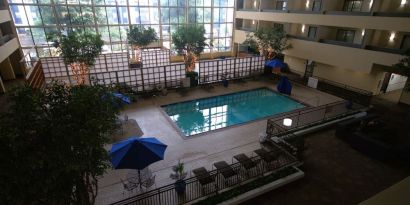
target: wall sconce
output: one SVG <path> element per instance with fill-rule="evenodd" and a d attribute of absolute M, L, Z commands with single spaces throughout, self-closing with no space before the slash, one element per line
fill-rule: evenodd
<path fill-rule="evenodd" d="M 309 8 L 309 5 L 310 1 L 308 0 L 306 2 L 306 8 Z"/>
<path fill-rule="evenodd" d="M 401 0 L 400 6 L 401 5 L 402 6 L 406 4 L 407 2 L 407 0 Z"/>
<path fill-rule="evenodd" d="M 292 126 L 292 119 L 288 118 L 285 118 L 283 121 L 283 125 L 288 127 Z"/>
<path fill-rule="evenodd" d="M 373 2 L 373 0 L 370 0 L 369 4 L 369 8 L 372 8 Z"/>
<path fill-rule="evenodd" d="M 395 35 L 395 32 L 393 32 L 390 34 L 389 41 L 394 41 L 396 33 Z"/>
<path fill-rule="evenodd" d="M 255 0 L 254 1 L 253 5 L 255 9 L 257 6 L 257 1 Z"/>
<path fill-rule="evenodd" d="M 255 20 L 252 20 L 252 24 L 255 24 Z"/>
<path fill-rule="evenodd" d="M 361 35 L 364 36 L 365 34 L 365 29 L 362 29 Z"/>
<path fill-rule="evenodd" d="M 302 33 L 306 32 L 305 31 L 305 25 L 303 23 L 301 30 Z"/>

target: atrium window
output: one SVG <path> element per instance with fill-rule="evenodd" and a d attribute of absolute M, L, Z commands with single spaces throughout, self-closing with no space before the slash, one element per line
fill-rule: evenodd
<path fill-rule="evenodd" d="M 69 29 L 82 29 L 90 31 L 94 31 L 101 34 L 105 43 L 104 52 L 127 51 L 127 46 L 126 32 L 132 25 L 142 25 L 151 27 L 156 30 L 163 47 L 171 48 L 172 42 L 171 36 L 178 26 L 184 24 L 197 24 L 205 26 L 207 42 L 212 43 L 214 52 L 230 51 L 232 48 L 232 34 L 234 18 L 234 0 L 54 0 L 54 4 L 49 0 L 9 0 L 10 9 L 16 26 L 18 35 L 23 48 L 26 49 L 36 46 L 39 56 L 44 56 L 51 55 L 49 51 L 52 44 L 48 39 L 52 36 L 60 32 L 66 34 Z M 204 52 L 210 52 L 211 47 L 207 47 Z"/>

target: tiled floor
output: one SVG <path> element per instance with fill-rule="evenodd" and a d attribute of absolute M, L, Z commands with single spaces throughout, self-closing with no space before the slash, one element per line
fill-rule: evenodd
<path fill-rule="evenodd" d="M 188 91 L 188 94 L 183 96 L 176 92 L 171 92 L 164 96 L 158 96 L 148 99 L 141 99 L 126 108 L 124 111 L 129 117 L 136 120 L 144 133 L 144 136 L 149 136 L 158 138 L 159 140 L 168 145 L 165 155 L 165 159 L 151 165 L 150 168 L 156 176 L 156 188 L 174 182 L 168 177 L 171 171 L 171 167 L 180 160 L 185 163 L 185 168 L 191 175 L 191 170 L 198 167 L 203 166 L 211 171 L 213 162 L 224 160 L 228 162 L 232 162 L 232 156 L 241 153 L 251 154 L 253 150 L 259 148 L 258 135 L 266 130 L 266 120 L 257 121 L 242 125 L 207 133 L 191 139 L 183 139 L 161 110 L 160 105 L 183 101 L 193 99 L 218 95 L 251 89 L 261 87 L 269 87 L 276 90 L 276 86 L 271 80 L 262 80 L 258 81 L 249 81 L 246 83 L 230 84 L 228 88 L 221 86 L 216 86 L 212 89 L 197 88 Z M 123 189 L 120 179 L 125 179 L 127 174 L 131 170 L 109 170 L 99 181 L 99 193 L 97 199 L 97 204 L 107 204 L 124 199 L 129 196 L 126 192 L 123 196 Z M 291 97 L 297 100 L 313 106 L 322 105 L 341 100 L 340 98 L 313 89 L 298 85 L 293 85 L 293 89 Z M 107 145 L 107 150 L 111 147 Z"/>

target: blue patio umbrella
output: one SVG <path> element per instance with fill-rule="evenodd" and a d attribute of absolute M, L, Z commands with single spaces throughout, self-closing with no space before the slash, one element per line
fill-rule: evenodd
<path fill-rule="evenodd" d="M 151 137 L 145 138 L 131 137 L 127 139 L 114 144 L 113 145 L 110 152 L 111 162 L 115 169 L 137 169 L 140 176 L 140 171 L 149 165 L 164 158 L 164 153 L 167 147 L 167 146 L 155 138 Z M 139 175 L 139 181 L 141 186 L 141 180 Z"/>
<path fill-rule="evenodd" d="M 115 92 L 114 91 L 113 96 L 121 100 L 121 102 L 128 104 L 132 103 L 131 102 L 131 101 L 130 97 L 127 96 L 117 92 Z"/>
<path fill-rule="evenodd" d="M 265 62 L 265 66 L 273 68 L 282 68 L 286 67 L 286 65 L 282 60 L 276 59 L 272 59 L 274 60 L 268 60 Z"/>

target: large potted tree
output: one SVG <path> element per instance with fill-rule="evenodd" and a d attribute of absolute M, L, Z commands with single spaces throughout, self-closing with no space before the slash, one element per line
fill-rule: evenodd
<path fill-rule="evenodd" d="M 283 62 L 284 60 L 284 56 L 282 53 L 284 50 L 292 48 L 292 45 L 287 42 L 287 38 L 285 30 L 280 26 L 276 26 L 272 27 L 263 27 L 259 28 L 256 32 L 248 34 L 246 40 L 242 43 L 249 46 L 249 50 L 260 55 L 265 57 L 266 60 L 277 59 Z M 271 69 L 265 66 L 265 74 L 271 73 Z"/>
<path fill-rule="evenodd" d="M 134 68 L 142 67 L 141 58 L 141 50 L 150 44 L 158 40 L 157 34 L 155 30 L 154 29 L 150 27 L 146 28 L 142 26 L 131 26 L 130 30 L 127 32 L 127 36 L 128 42 L 132 47 L 133 54 L 133 58 L 131 60 L 131 67 Z"/>
<path fill-rule="evenodd" d="M 89 68 L 94 65 L 96 59 L 102 51 L 103 41 L 100 35 L 95 33 L 83 31 L 84 30 L 77 30 L 75 31 L 70 31 L 67 36 L 62 36 L 60 45 L 61 51 L 61 55 L 66 65 L 69 65 L 79 86 L 85 84 L 87 79 Z"/>
<path fill-rule="evenodd" d="M 172 35 L 172 39 L 173 45 L 178 54 L 183 56 L 184 61 L 186 70 L 186 76 L 191 79 L 191 86 L 197 86 L 197 80 L 198 73 L 195 72 L 195 63 L 197 59 L 207 45 L 205 42 L 206 39 L 204 35 L 205 34 L 205 30 L 204 26 L 194 25 L 193 23 L 188 25 L 183 25 L 177 28 L 177 29 Z"/>
<path fill-rule="evenodd" d="M 116 129 L 116 120 L 120 110 L 115 106 L 116 101 L 110 89 L 101 85 L 89 86 L 83 85 L 70 87 L 60 84 L 50 84 L 45 89 L 35 90 L 27 86 L 19 88 L 11 92 L 8 101 L 7 112 L 0 111 L 0 166 L 2 179 L 0 181 L 0 198 L 3 204 L 78 204 L 89 205 L 94 204 L 98 191 L 98 180 L 110 166 L 108 153 L 104 147 L 111 140 L 107 137 Z"/>
<path fill-rule="evenodd" d="M 242 43 L 249 46 L 251 50 L 262 55 L 267 59 L 271 59 L 279 55 L 283 55 L 282 53 L 284 50 L 292 48 L 291 44 L 288 43 L 286 33 L 282 27 L 278 26 L 272 27 L 262 27 L 253 33 L 248 33 L 246 40 Z"/>

